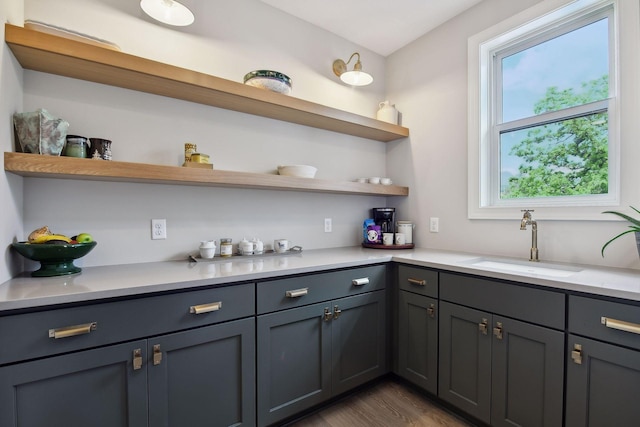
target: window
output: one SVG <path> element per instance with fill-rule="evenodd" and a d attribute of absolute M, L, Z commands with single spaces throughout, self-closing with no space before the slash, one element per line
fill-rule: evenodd
<path fill-rule="evenodd" d="M 615 0 L 580 0 L 559 8 L 556 1 L 545 1 L 543 7 L 555 2 L 556 7 L 512 27 L 499 31 L 492 38 L 481 34 L 470 40 L 469 153 L 469 217 L 501 217 L 500 210 L 510 208 L 509 218 L 515 208 L 549 208 L 557 210 L 569 207 L 595 207 L 619 205 L 618 117 L 616 111 L 617 62 Z"/>

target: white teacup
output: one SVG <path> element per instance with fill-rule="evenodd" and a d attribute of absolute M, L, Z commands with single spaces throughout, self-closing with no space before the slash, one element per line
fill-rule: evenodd
<path fill-rule="evenodd" d="M 211 248 L 200 248 L 199 250 L 201 258 L 206 259 L 210 259 L 214 258 L 215 254 L 215 247 Z"/>
<path fill-rule="evenodd" d="M 282 253 L 286 252 L 289 248 L 289 241 L 286 239 L 277 239 L 275 240 L 274 241 L 274 251 L 277 253 Z"/>
<path fill-rule="evenodd" d="M 394 234 L 392 233 L 383 233 L 383 244 L 386 245 L 393 245 L 394 238 Z"/>
<path fill-rule="evenodd" d="M 396 233 L 395 238 L 395 244 L 398 245 L 404 245 L 406 242 L 404 233 Z"/>

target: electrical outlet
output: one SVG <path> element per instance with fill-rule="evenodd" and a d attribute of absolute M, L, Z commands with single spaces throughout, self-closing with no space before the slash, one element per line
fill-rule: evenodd
<path fill-rule="evenodd" d="M 152 240 L 167 239 L 166 219 L 151 219 L 151 236 Z"/>
<path fill-rule="evenodd" d="M 430 232 L 434 233 L 438 233 L 439 231 L 439 218 L 435 217 L 431 217 L 430 220 Z"/>
<path fill-rule="evenodd" d="M 325 233 L 329 233 L 332 232 L 332 219 L 330 218 L 325 218 L 324 221 L 324 229 Z"/>

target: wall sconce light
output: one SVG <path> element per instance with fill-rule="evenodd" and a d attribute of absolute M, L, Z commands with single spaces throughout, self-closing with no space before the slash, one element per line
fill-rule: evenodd
<path fill-rule="evenodd" d="M 194 15 L 185 5 L 173 0 L 141 0 L 140 5 L 143 11 L 152 18 L 163 23 L 174 26 L 186 26 L 191 25 L 194 21 Z"/>
<path fill-rule="evenodd" d="M 333 72 L 345 83 L 355 86 L 364 86 L 373 82 L 373 77 L 369 74 L 362 71 L 362 65 L 360 59 L 360 54 L 356 52 L 352 54 L 348 61 L 346 63 L 342 60 L 338 59 L 333 62 Z M 347 71 L 347 65 L 357 54 L 357 60 L 352 71 Z"/>

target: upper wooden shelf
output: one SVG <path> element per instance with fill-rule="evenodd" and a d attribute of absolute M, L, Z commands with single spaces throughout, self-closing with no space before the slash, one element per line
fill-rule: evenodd
<path fill-rule="evenodd" d="M 408 196 L 409 188 L 393 185 L 379 185 L 282 176 L 274 174 L 266 174 L 193 168 L 139 163 L 75 158 L 71 157 L 4 152 L 4 170 L 21 176 L 83 180 L 150 183 L 161 184 L 226 187 L 297 191 L 360 195 L 391 196 Z"/>
<path fill-rule="evenodd" d="M 410 133 L 407 128 L 269 91 L 249 86 L 236 82 L 89 44 L 5 23 L 5 40 L 23 68 L 99 83 L 160 95 L 318 128 L 385 142 L 407 137 Z"/>

